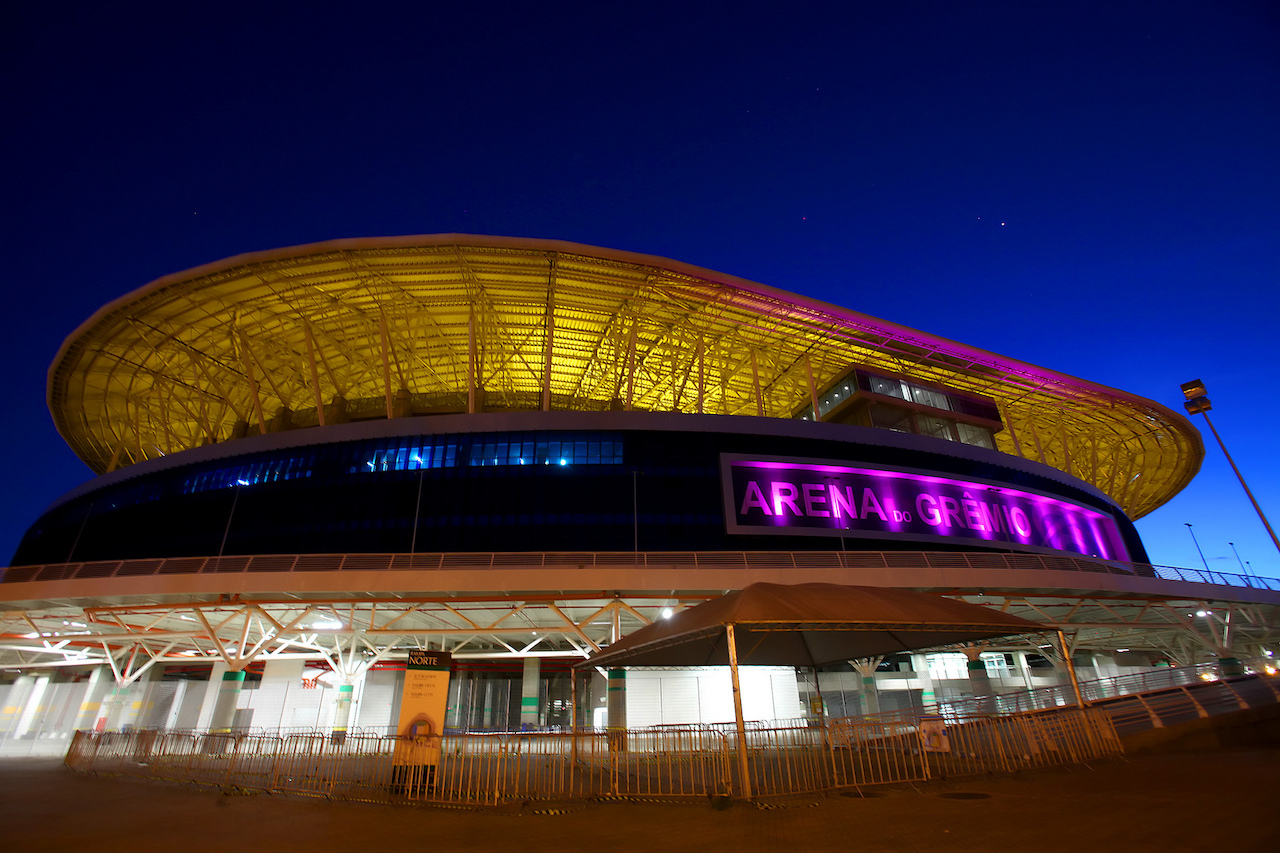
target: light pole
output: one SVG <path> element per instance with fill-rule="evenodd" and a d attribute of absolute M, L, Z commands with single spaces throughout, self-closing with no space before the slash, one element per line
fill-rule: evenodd
<path fill-rule="evenodd" d="M 1209 417 L 1208 412 L 1212 407 L 1204 385 L 1200 379 L 1180 385 L 1186 399 L 1184 406 L 1189 414 L 1203 414 L 1210 429 L 1245 492 L 1276 547 L 1280 552 L 1280 541 L 1248 486 Z"/>
<path fill-rule="evenodd" d="M 240 490 L 243 486 L 248 485 L 248 481 L 241 479 L 236 482 L 232 505 L 229 512 L 223 535 L 218 552 L 218 560 L 222 558 L 238 500 Z"/>
<path fill-rule="evenodd" d="M 1199 539 L 1196 538 L 1196 533 L 1192 528 L 1192 523 L 1189 521 L 1183 521 L 1183 524 L 1187 525 L 1187 533 L 1192 534 L 1192 542 L 1196 543 L 1196 548 L 1201 556 L 1201 561 L 1204 565 L 1204 571 L 1208 571 L 1208 561 L 1204 557 L 1204 553 L 1199 546 Z"/>
<path fill-rule="evenodd" d="M 632 470 L 633 486 L 633 558 L 638 558 L 638 470 Z"/>
<path fill-rule="evenodd" d="M 411 558 L 416 551 L 416 539 L 418 532 L 419 517 L 425 468 L 421 467 L 421 460 L 417 457 L 414 458 L 420 463 L 418 480 L 417 497 L 414 515 L 410 554 Z"/>
<path fill-rule="evenodd" d="M 1232 549 L 1243 572 L 1247 577 L 1251 574 L 1241 559 L 1237 549 L 1233 542 L 1228 543 Z"/>

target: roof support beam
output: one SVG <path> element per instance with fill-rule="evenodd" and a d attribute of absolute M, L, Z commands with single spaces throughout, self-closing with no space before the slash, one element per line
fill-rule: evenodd
<path fill-rule="evenodd" d="M 249 384 L 254 405 L 254 410 L 258 420 L 260 432 L 264 436 L 267 432 L 258 386 L 252 368 L 252 363 L 246 337 L 241 331 L 239 337 L 241 348 L 241 355 L 246 377 Z"/>
<path fill-rule="evenodd" d="M 698 338 L 697 352 L 698 368 L 697 400 L 696 407 L 696 411 L 699 415 L 704 413 L 705 389 L 705 342 L 701 333 Z"/>
<path fill-rule="evenodd" d="M 309 321 L 304 318 L 302 323 L 307 351 L 310 376 L 312 384 L 313 396 L 318 418 L 318 422 L 321 427 L 326 426 L 325 409 L 319 384 L 314 342 Z"/>
<path fill-rule="evenodd" d="M 639 316 L 633 316 L 629 336 L 627 356 L 627 393 L 624 406 L 624 411 L 632 411 L 635 382 L 637 331 Z"/>
<path fill-rule="evenodd" d="M 550 411 L 551 391 L 551 379 L 554 345 L 555 282 L 556 264 L 556 256 L 553 255 L 550 260 L 545 315 L 544 363 L 543 369 L 541 401 L 541 411 Z"/>
<path fill-rule="evenodd" d="M 393 402 L 393 393 L 391 383 L 388 333 L 386 316 L 380 304 L 379 306 L 379 322 L 381 345 L 381 356 L 385 395 L 386 415 L 389 420 L 394 417 Z"/>
<path fill-rule="evenodd" d="M 820 422 L 822 419 L 819 409 L 818 397 L 815 380 L 813 374 L 810 356 L 806 355 L 805 360 L 806 375 L 811 405 L 815 422 Z"/>
<path fill-rule="evenodd" d="M 755 348 L 752 348 L 750 352 L 750 360 L 752 371 L 757 413 L 758 416 L 763 417 L 765 413 L 760 381 L 757 356 Z"/>
<path fill-rule="evenodd" d="M 473 415 L 476 411 L 476 389 L 475 385 L 477 356 L 476 352 L 475 319 L 474 306 L 468 310 L 468 363 L 467 386 L 467 413 Z"/>

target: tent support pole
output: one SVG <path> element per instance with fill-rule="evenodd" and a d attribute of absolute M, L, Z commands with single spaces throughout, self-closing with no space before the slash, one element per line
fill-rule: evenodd
<path fill-rule="evenodd" d="M 572 752 L 571 775 L 576 768 L 578 756 L 578 736 L 579 732 L 578 719 L 578 681 L 580 673 L 576 668 L 570 667 L 571 683 L 571 694 L 570 701 L 571 723 L 570 729 L 571 735 Z"/>
<path fill-rule="evenodd" d="M 737 747 L 740 781 L 743 798 L 748 800 L 752 798 L 751 784 L 748 767 L 746 737 L 739 677 L 739 669 L 734 626 L 731 622 L 725 626 L 731 678 L 737 736 Z"/>
<path fill-rule="evenodd" d="M 1077 706 L 1083 709 L 1085 705 L 1074 665 L 1065 635 L 1062 629 L 1058 628 L 1056 631 L 1063 660 L 1069 674 Z"/>

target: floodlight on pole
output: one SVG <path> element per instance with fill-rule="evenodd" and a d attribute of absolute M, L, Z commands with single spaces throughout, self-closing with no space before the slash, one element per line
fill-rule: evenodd
<path fill-rule="evenodd" d="M 1191 523 L 1184 523 L 1188 530 L 1191 536 L 1204 565 L 1206 571 L 1210 571 L 1206 559 L 1195 535 Z"/>
<path fill-rule="evenodd" d="M 1212 407 L 1203 382 L 1199 379 L 1180 385 L 1186 399 L 1184 406 L 1189 415 L 1203 414 L 1210 429 L 1245 492 L 1276 547 L 1280 552 L 1280 541 L 1248 486 L 1208 415 L 1208 412 Z"/>
<path fill-rule="evenodd" d="M 1232 549 L 1242 570 L 1246 575 L 1246 576 L 1250 574 L 1240 556 L 1233 542 L 1228 543 Z"/>

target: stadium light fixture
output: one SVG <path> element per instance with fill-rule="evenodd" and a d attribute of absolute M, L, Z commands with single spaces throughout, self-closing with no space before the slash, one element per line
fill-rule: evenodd
<path fill-rule="evenodd" d="M 1208 415 L 1208 411 L 1212 408 L 1204 383 L 1198 379 L 1180 385 L 1185 397 L 1184 407 L 1190 415 L 1203 414 L 1214 437 L 1271 538 L 1274 545 L 1280 552 L 1280 541 L 1248 486 Z"/>

